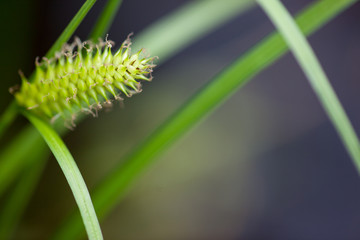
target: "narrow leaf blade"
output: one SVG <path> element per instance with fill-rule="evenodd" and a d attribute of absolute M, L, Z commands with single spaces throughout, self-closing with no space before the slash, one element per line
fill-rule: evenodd
<path fill-rule="evenodd" d="M 55 131 L 55 130 L 42 120 L 25 111 L 23 113 L 36 128 L 42 136 L 48 145 L 58 162 L 69 184 L 78 206 L 88 235 L 89 239 L 94 240 L 101 240 L 103 239 L 100 227 L 88 190 L 79 170 L 72 156 L 67 148 L 61 139 Z"/>
<path fill-rule="evenodd" d="M 293 19 L 286 9 L 279 0 L 257 0 L 260 5 L 264 10 L 277 28 L 281 33 L 308 79 L 312 87 L 319 99 L 322 105 L 338 133 L 344 145 L 352 159 L 360 174 L 360 144 L 355 132 L 350 122 L 327 77 L 311 47 Z"/>

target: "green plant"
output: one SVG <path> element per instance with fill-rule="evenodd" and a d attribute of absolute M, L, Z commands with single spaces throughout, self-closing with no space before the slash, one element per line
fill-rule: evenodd
<path fill-rule="evenodd" d="M 176 140 L 228 98 L 232 94 L 263 69 L 271 64 L 286 52 L 287 46 L 279 34 L 273 33 L 236 61 L 202 89 L 177 111 L 134 151 L 125 158 L 126 164 L 118 167 L 98 186 L 92 197 L 95 209 L 99 217 L 103 218 L 123 196 L 131 183 L 152 161 L 159 154 L 170 146 Z M 253 5 L 253 1 L 233 1 L 226 6 L 216 1 L 193 2 L 172 16 L 174 25 L 164 26 L 169 19 L 165 19 L 149 28 L 146 32 L 135 37 L 135 49 L 145 46 L 155 55 L 159 55 L 160 63 L 194 40 L 222 23 L 233 15 Z M 351 126 L 332 90 L 326 82 L 326 78 L 313 55 L 304 41 L 300 32 L 290 18 L 277 1 L 258 1 L 273 19 L 303 67 L 325 107 L 355 163 L 359 167 L 359 143 Z M 25 110 L 21 111 L 39 131 L 47 143 L 63 169 L 77 201 L 90 239 L 101 239 L 101 233 L 98 226 L 96 217 L 85 185 L 71 155 L 55 131 L 48 124 Z M 22 160 L 33 150 L 41 149 L 41 142 L 37 133 L 31 129 L 27 129 L 14 139 L 10 146 L 30 145 L 29 149 L 17 154 L 5 150 L 2 154 L 0 172 L 0 193 L 5 190 L 16 176 L 26 164 L 37 163 L 36 159 Z M 325 0 L 316 2 L 301 13 L 297 18 L 297 23 L 302 32 L 309 35 L 356 1 L 352 0 Z M 82 223 L 78 213 L 73 213 L 70 218 L 66 220 L 54 238 L 61 239 L 75 239 L 82 235 L 83 229 Z M 95 1 L 87 1 L 68 27 L 49 51 L 47 57 L 53 56 L 63 43 L 67 41 Z M 114 1 L 110 0 L 92 34 L 91 39 L 95 39 L 105 33 L 115 12 L 121 1 Z M 169 43 L 159 41 L 173 35 L 173 31 L 178 32 L 176 27 L 183 26 L 183 19 L 190 20 L 201 24 L 189 27 L 189 32 L 176 38 L 177 42 L 167 40 Z M 0 134 L 4 131 L 19 111 L 16 104 L 12 103 L 1 118 L 0 125 Z M 43 160 L 43 151 L 39 150 L 34 155 Z M 62 133 L 67 131 L 61 124 L 57 128 Z M 36 80 L 38 75 L 34 74 L 30 79 Z M 54 111 L 44 115 L 54 116 Z M 285 22 L 290 24 L 286 26 L 280 25 Z M 291 38 L 291 30 L 295 37 Z M 31 107 L 33 103 L 24 106 Z M 13 215 L 7 211 L 6 215 Z M 224 10 L 219 13 L 219 8 Z"/>

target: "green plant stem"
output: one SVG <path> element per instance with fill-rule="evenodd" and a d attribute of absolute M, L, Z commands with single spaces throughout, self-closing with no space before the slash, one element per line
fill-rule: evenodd
<path fill-rule="evenodd" d="M 315 55 L 311 47 L 293 19 L 286 9 L 279 0 L 257 0 L 259 4 L 264 10 L 282 35 L 308 79 L 312 87 L 319 99 L 322 105 L 338 133 L 344 145 L 358 170 L 360 175 L 360 144 L 355 132 L 350 122 L 327 77 Z"/>
<path fill-rule="evenodd" d="M 98 212 L 100 218 L 103 218 L 125 194 L 130 185 L 137 176 L 153 161 L 154 157 L 158 155 L 192 127 L 197 124 L 207 116 L 212 111 L 240 88 L 259 72 L 269 66 L 287 52 L 287 45 L 278 33 L 273 33 L 262 41 L 241 57 L 233 64 L 203 88 L 185 104 L 179 109 L 158 129 L 154 133 L 129 155 L 125 159 L 126 164 L 117 167 L 95 190 L 93 195 L 94 205 Z M 296 19 L 299 26 L 304 33 L 308 35 L 318 29 L 344 10 L 357 1 L 354 0 L 321 0 L 312 4 L 298 15 Z M 82 235 L 81 220 L 75 212 L 67 219 L 59 230 L 56 235 L 56 239 L 77 239 Z"/>
<path fill-rule="evenodd" d="M 87 0 L 82 6 L 67 26 L 56 41 L 49 50 L 46 55 L 47 59 L 53 57 L 57 51 L 61 48 L 63 44 L 67 42 L 87 14 L 97 0 Z M 0 138 L 2 137 L 5 131 L 8 127 L 14 120 L 18 113 L 17 108 L 17 103 L 13 100 L 3 113 L 0 118 Z M 31 80 L 31 76 L 30 78 L 29 80 Z"/>
<path fill-rule="evenodd" d="M 12 239 L 11 237 L 21 217 L 32 194 L 37 184 L 45 165 L 46 161 L 46 155 L 44 155 L 46 145 L 42 143 L 41 147 L 34 149 L 31 155 L 29 155 L 28 167 L 23 169 L 22 174 L 7 200 L 4 204 L 0 216 L 0 239 Z"/>
<path fill-rule="evenodd" d="M 42 136 L 48 145 L 58 162 L 69 184 L 76 201 L 79 208 L 86 231 L 90 240 L 101 240 L 103 239 L 100 227 L 88 190 L 79 170 L 72 156 L 67 148 L 61 139 L 58 135 L 53 128 L 43 121 L 36 117 L 26 111 L 22 112 L 28 119 L 36 128 Z"/>
<path fill-rule="evenodd" d="M 95 41 L 99 38 L 101 38 L 105 36 L 111 25 L 120 6 L 121 6 L 122 0 L 108 0 L 107 3 L 98 19 L 95 26 L 92 31 L 89 38 Z"/>

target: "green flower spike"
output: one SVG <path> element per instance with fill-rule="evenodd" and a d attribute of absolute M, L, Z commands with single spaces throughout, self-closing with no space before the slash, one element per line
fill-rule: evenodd
<path fill-rule="evenodd" d="M 131 56 L 130 51 L 131 42 L 129 36 L 124 42 L 116 53 L 112 56 L 111 49 L 113 42 L 106 40 L 95 44 L 90 41 L 82 42 L 77 38 L 72 44 L 65 44 L 60 52 L 57 53 L 53 59 L 48 59 L 44 58 L 42 62 L 36 61 L 36 68 L 34 76 L 31 83 L 21 73 L 22 82 L 20 90 L 14 94 L 18 104 L 37 115 L 44 118 L 51 119 L 52 122 L 61 117 L 65 119 L 74 119 L 77 113 L 82 112 L 86 112 L 96 116 L 98 110 L 105 106 L 111 105 L 111 99 L 122 100 L 119 93 L 123 93 L 128 97 L 135 93 L 141 92 L 141 85 L 139 80 L 143 80 L 150 81 L 152 78 L 153 58 L 140 58 L 141 50 Z"/>

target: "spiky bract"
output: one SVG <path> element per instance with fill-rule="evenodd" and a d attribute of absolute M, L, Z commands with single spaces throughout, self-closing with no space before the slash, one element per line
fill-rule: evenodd
<path fill-rule="evenodd" d="M 61 116 L 66 119 L 75 115 L 78 111 L 84 111 L 93 113 L 104 105 L 110 105 L 110 98 L 120 99 L 121 92 L 128 96 L 141 91 L 141 85 L 138 80 L 151 80 L 151 73 L 154 66 L 152 62 L 153 58 L 140 58 L 141 50 L 135 54 L 130 55 L 130 39 L 128 38 L 113 56 L 111 52 L 112 42 L 107 41 L 94 44 L 90 41 L 82 43 L 79 39 L 75 39 L 74 43 L 64 45 L 61 51 L 57 53 L 53 59 L 43 59 L 42 63 L 37 63 L 35 73 L 30 83 L 22 74 L 22 82 L 20 90 L 14 94 L 19 105 L 24 107 L 40 116 L 55 119 Z"/>

